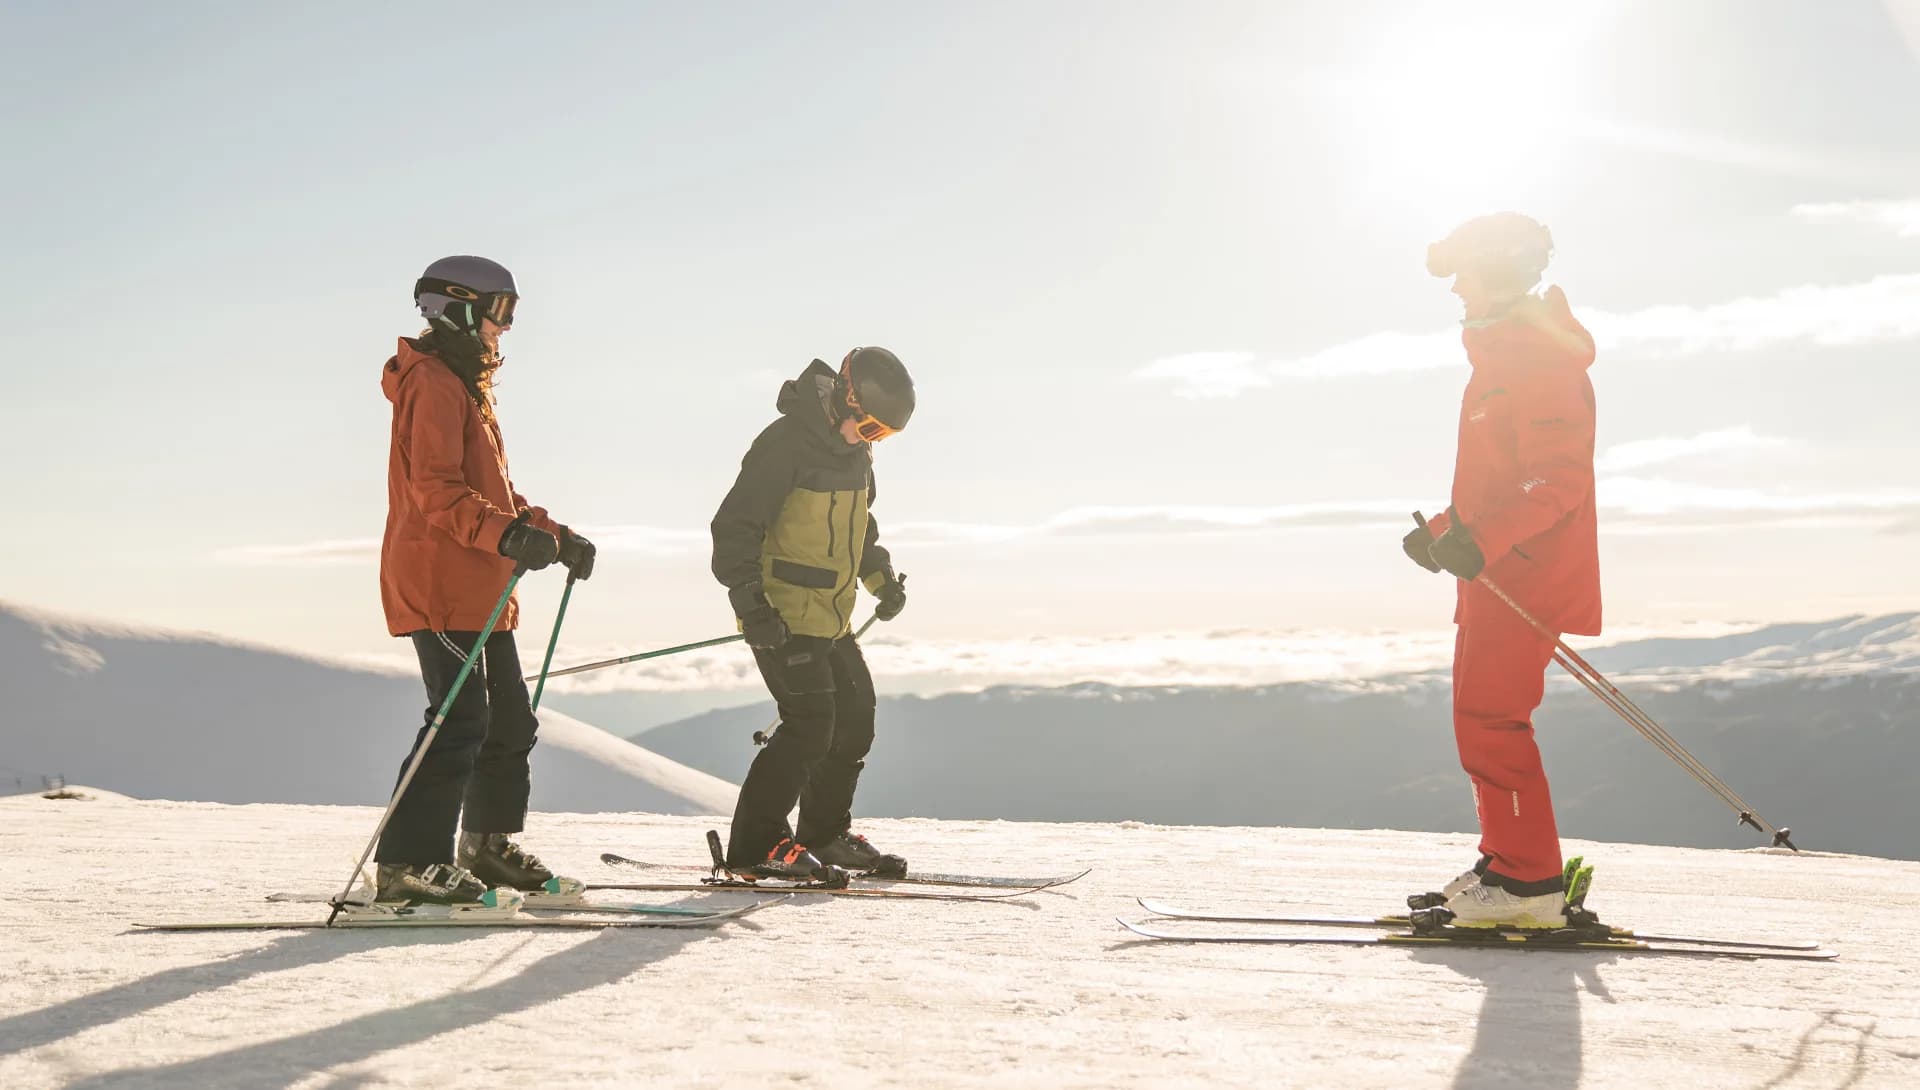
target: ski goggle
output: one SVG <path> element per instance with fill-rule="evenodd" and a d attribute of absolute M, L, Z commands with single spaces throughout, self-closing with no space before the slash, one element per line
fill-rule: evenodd
<path fill-rule="evenodd" d="M 416 283 L 414 296 L 431 293 L 444 295 L 468 303 L 473 307 L 475 320 L 485 317 L 503 328 L 511 328 L 518 295 L 511 292 L 479 293 L 462 285 L 442 280 L 423 278 Z"/>
<path fill-rule="evenodd" d="M 896 429 L 873 416 L 864 414 L 855 418 L 855 431 L 863 441 L 871 443 L 879 441 L 896 433 Z"/>
<path fill-rule="evenodd" d="M 478 304 L 481 315 L 491 320 L 504 329 L 512 326 L 518 296 L 510 293 L 497 293 L 482 297 Z"/>

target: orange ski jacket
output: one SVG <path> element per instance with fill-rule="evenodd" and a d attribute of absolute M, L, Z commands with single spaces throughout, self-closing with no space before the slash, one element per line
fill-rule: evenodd
<path fill-rule="evenodd" d="M 381 552 L 380 581 L 383 606 L 390 633 L 398 637 L 415 631 L 478 631 L 483 628 L 513 572 L 514 562 L 496 552 L 501 537 L 519 511 L 530 510 L 530 522 L 557 535 L 560 528 L 543 509 L 531 507 L 512 486 L 500 428 L 483 417 L 461 379 L 438 358 L 403 337 L 382 372 L 382 390 L 393 406 L 388 482 L 389 508 Z M 517 628 L 517 600 L 509 601 L 496 626 L 498 632 Z"/>

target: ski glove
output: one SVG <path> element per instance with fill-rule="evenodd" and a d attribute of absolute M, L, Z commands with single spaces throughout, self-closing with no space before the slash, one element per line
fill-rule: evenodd
<path fill-rule="evenodd" d="M 522 511 L 502 535 L 497 547 L 498 554 L 514 560 L 528 571 L 538 571 L 552 564 L 558 556 L 560 545 L 558 539 L 551 533 L 530 524 L 531 512 Z"/>
<path fill-rule="evenodd" d="M 1403 538 L 1403 550 L 1408 557 L 1423 568 L 1434 573 L 1439 573 L 1443 568 L 1430 557 L 1430 551 L 1436 540 L 1432 532 L 1426 525 L 1421 524 Z"/>
<path fill-rule="evenodd" d="M 589 579 L 593 571 L 597 549 L 591 541 L 564 526 L 560 530 L 558 561 L 568 569 L 572 579 L 582 581 Z"/>
<path fill-rule="evenodd" d="M 747 645 L 757 650 L 775 650 L 787 644 L 791 636 L 788 626 L 779 613 L 769 604 L 752 611 L 740 620 Z"/>
<path fill-rule="evenodd" d="M 878 599 L 874 615 L 881 621 L 890 621 L 897 617 L 905 607 L 907 599 L 904 587 L 905 575 L 894 576 L 889 570 L 884 581 L 874 593 Z"/>
<path fill-rule="evenodd" d="M 729 588 L 729 600 L 738 618 L 748 646 L 758 650 L 774 650 L 786 644 L 791 636 L 790 630 L 782 617 L 766 598 L 762 583 L 756 581 Z"/>
<path fill-rule="evenodd" d="M 1433 544 L 1429 551 L 1430 559 L 1440 568 L 1463 580 L 1471 581 L 1478 577 L 1486 565 L 1485 557 L 1454 509 L 1449 507 L 1449 528 Z"/>

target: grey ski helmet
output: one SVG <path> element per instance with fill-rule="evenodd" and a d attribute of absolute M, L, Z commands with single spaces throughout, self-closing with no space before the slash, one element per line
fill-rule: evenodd
<path fill-rule="evenodd" d="M 862 439 L 872 442 L 905 428 L 915 408 L 915 394 L 913 382 L 902 362 L 890 351 L 880 347 L 860 347 L 852 350 L 844 359 L 837 378 L 838 406 L 841 420 L 850 417 L 862 421 L 858 429 Z"/>
<path fill-rule="evenodd" d="M 414 286 L 414 299 L 421 313 L 433 327 L 472 338 L 478 338 L 481 318 L 489 318 L 503 327 L 511 327 L 518 294 L 512 273 L 499 263 L 481 257 L 462 255 L 442 258 L 430 264 Z"/>

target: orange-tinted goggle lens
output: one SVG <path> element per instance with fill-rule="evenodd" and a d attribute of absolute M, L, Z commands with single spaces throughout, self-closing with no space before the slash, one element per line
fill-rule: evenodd
<path fill-rule="evenodd" d="M 515 308 L 517 303 L 517 295 L 500 293 L 488 297 L 485 316 L 504 328 L 511 328 Z"/>
<path fill-rule="evenodd" d="M 876 442 L 896 433 L 896 429 L 884 423 L 876 417 L 869 415 L 864 415 L 857 419 L 855 425 L 856 432 L 864 442 Z"/>

